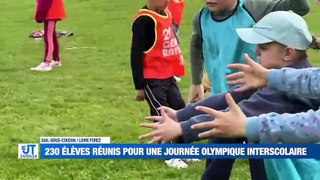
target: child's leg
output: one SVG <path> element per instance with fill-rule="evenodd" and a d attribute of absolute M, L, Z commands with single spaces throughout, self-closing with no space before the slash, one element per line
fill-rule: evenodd
<path fill-rule="evenodd" d="M 235 161 L 235 159 L 208 159 L 206 163 L 206 167 L 204 172 L 202 176 L 202 180 L 229 180 L 233 165 Z M 220 144 L 228 144 L 239 143 L 243 142 L 243 139 L 234 139 L 218 138 L 216 139 L 209 139 L 209 143 Z"/>
<path fill-rule="evenodd" d="M 251 179 L 254 180 L 267 180 L 267 175 L 265 170 L 264 163 L 263 159 L 249 159 L 250 169 L 251 175 Z"/>
<path fill-rule="evenodd" d="M 206 164 L 206 168 L 203 175 L 202 176 L 202 180 L 229 180 L 233 164 L 234 164 L 235 159 L 210 159 L 209 161 L 207 160 Z"/>
<path fill-rule="evenodd" d="M 180 92 L 175 79 L 173 78 L 171 78 L 168 83 L 167 100 L 169 107 L 175 110 L 179 110 L 184 108 L 185 107 L 185 103 Z M 180 138 L 176 140 L 175 143 L 184 143 L 183 138 Z"/>
<path fill-rule="evenodd" d="M 53 54 L 53 60 L 56 61 L 60 61 L 60 59 L 59 52 L 60 48 L 57 35 L 56 32 L 56 22 L 55 25 L 53 35 L 53 43 L 54 47 Z"/>
<path fill-rule="evenodd" d="M 44 35 L 45 51 L 44 62 L 48 64 L 49 64 L 53 56 L 54 46 L 53 39 L 53 35 L 55 27 L 56 22 L 55 21 L 51 21 L 49 20 L 44 22 Z"/>
<path fill-rule="evenodd" d="M 235 159 L 208 159 L 206 164 L 206 168 L 204 173 L 202 177 L 203 180 L 211 180 L 215 179 L 220 180 L 227 180 L 231 177 L 230 176 Z M 263 160 L 259 159 L 254 160 L 250 159 L 249 158 L 250 165 L 251 179 L 254 180 L 266 180 L 267 178 L 266 173 L 264 168 L 264 164 Z M 245 140 L 243 138 L 235 139 L 223 138 L 219 138 L 217 139 L 211 139 L 210 138 L 209 143 L 220 144 L 226 144 L 241 143 Z"/>
<path fill-rule="evenodd" d="M 185 107 L 185 103 L 180 92 L 175 79 L 173 78 L 171 78 L 168 85 L 167 100 L 170 108 L 174 109 L 175 110 L 179 110 Z"/>
<path fill-rule="evenodd" d="M 43 38 L 45 46 L 44 58 L 43 62 L 38 65 L 38 66 L 30 68 L 30 70 L 35 71 L 51 71 L 52 67 L 51 68 L 50 62 L 52 58 L 53 46 L 52 35 L 55 23 L 53 22 L 55 21 L 44 21 L 44 34 Z"/>
<path fill-rule="evenodd" d="M 167 96 L 166 94 L 167 88 L 165 85 L 165 81 L 167 80 L 147 80 L 147 84 L 145 88 L 146 99 L 150 108 L 150 112 L 151 116 L 159 116 L 160 114 L 160 113 L 157 108 L 161 107 L 162 106 L 169 106 L 169 104 L 167 102 Z"/>

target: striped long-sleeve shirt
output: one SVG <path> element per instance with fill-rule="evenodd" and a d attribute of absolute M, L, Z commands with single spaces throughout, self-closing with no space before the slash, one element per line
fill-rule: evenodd
<path fill-rule="evenodd" d="M 262 115 L 255 117 L 249 117 L 247 120 L 247 136 L 250 141 L 258 141 L 262 143 L 274 143 L 278 142 L 289 143 L 313 143 L 320 142 L 320 109 L 316 111 L 312 110 L 295 114 L 285 114 L 271 113 Z M 293 69 L 287 68 L 279 70 L 272 70 L 269 75 L 268 80 L 268 84 L 269 88 L 280 91 L 284 91 L 290 94 L 298 95 L 310 98 L 319 99 L 320 97 L 320 68 Z"/>

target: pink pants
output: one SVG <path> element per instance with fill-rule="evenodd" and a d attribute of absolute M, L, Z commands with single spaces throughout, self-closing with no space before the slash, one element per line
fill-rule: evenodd
<path fill-rule="evenodd" d="M 59 53 L 59 46 L 58 39 L 56 33 L 56 21 L 52 21 L 48 20 L 50 21 L 44 21 L 44 35 L 43 39 L 45 44 L 45 51 L 44 60 L 47 64 L 48 63 L 53 59 L 54 61 L 58 61 L 60 60 Z"/>

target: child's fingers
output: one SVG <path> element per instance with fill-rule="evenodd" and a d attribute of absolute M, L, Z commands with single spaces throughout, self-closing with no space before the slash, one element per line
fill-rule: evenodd
<path fill-rule="evenodd" d="M 199 138 L 205 139 L 213 137 L 218 137 L 218 135 L 219 135 L 217 130 L 216 129 L 212 129 L 212 130 L 207 131 L 199 134 L 199 136 L 198 134 Z"/>
<path fill-rule="evenodd" d="M 202 111 L 206 113 L 211 115 L 212 116 L 217 117 L 222 115 L 223 113 L 219 111 L 206 107 L 202 106 L 197 106 L 196 109 L 200 111 Z"/>
<path fill-rule="evenodd" d="M 147 128 L 156 129 L 158 124 L 154 123 L 144 123 L 140 124 L 140 128 L 141 127 Z"/>
<path fill-rule="evenodd" d="M 228 74 L 226 78 L 229 80 L 231 80 L 240 79 L 244 77 L 244 72 L 236 72 L 238 73 L 234 73 L 229 75 Z"/>
<path fill-rule="evenodd" d="M 148 116 L 150 117 L 145 117 L 146 120 L 157 121 L 161 121 L 162 119 L 162 117 L 160 116 Z"/>
<path fill-rule="evenodd" d="M 147 143 L 152 144 L 163 142 L 161 140 L 161 137 L 155 137 L 150 141 Z"/>
<path fill-rule="evenodd" d="M 162 106 L 156 109 L 161 110 L 162 108 L 165 112 L 166 110 L 166 112 L 171 110 L 172 109 L 165 106 Z"/>
<path fill-rule="evenodd" d="M 243 79 L 236 79 L 238 80 L 233 80 L 227 81 L 227 84 L 230 85 L 234 85 L 245 84 L 245 80 Z"/>
<path fill-rule="evenodd" d="M 139 136 L 139 138 L 140 140 L 148 138 L 150 138 L 154 137 L 158 135 L 158 132 L 156 131 L 152 131 L 152 132 Z"/>
<path fill-rule="evenodd" d="M 198 96 L 198 99 L 199 97 L 198 101 L 201 100 L 205 99 L 204 98 L 204 92 L 200 92 L 200 94 Z"/>
<path fill-rule="evenodd" d="M 189 103 L 194 103 L 198 101 L 198 99 L 199 99 L 197 94 L 191 94 L 189 97 Z"/>
<path fill-rule="evenodd" d="M 226 101 L 228 104 L 231 110 L 236 110 L 241 109 L 239 107 L 234 100 L 230 93 L 227 93 L 225 96 Z"/>
<path fill-rule="evenodd" d="M 246 64 L 234 63 L 236 64 L 231 64 L 227 66 L 229 69 L 238 69 L 243 71 L 247 65 Z"/>
<path fill-rule="evenodd" d="M 196 124 L 191 126 L 191 129 L 198 130 L 198 129 L 202 129 L 215 128 L 216 126 L 214 119 L 213 121 L 200 123 Z"/>
<path fill-rule="evenodd" d="M 259 63 L 256 63 L 252 58 L 251 59 L 249 55 L 245 53 L 244 58 L 246 61 L 248 65 L 253 66 L 257 65 Z"/>
<path fill-rule="evenodd" d="M 165 109 L 161 109 L 160 112 L 162 116 L 164 119 L 164 120 L 169 119 L 170 119 L 167 114 L 166 115 Z"/>

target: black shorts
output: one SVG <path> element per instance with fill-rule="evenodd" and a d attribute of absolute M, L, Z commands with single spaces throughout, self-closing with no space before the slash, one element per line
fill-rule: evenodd
<path fill-rule="evenodd" d="M 146 96 L 146 99 L 150 108 L 150 113 L 152 116 L 156 116 L 160 115 L 160 111 L 156 109 L 162 106 L 166 106 L 171 108 L 177 110 L 181 109 L 185 107 L 185 103 L 182 97 L 174 77 L 170 77 L 170 78 L 162 80 L 156 79 L 147 79 L 145 88 L 144 88 Z"/>

